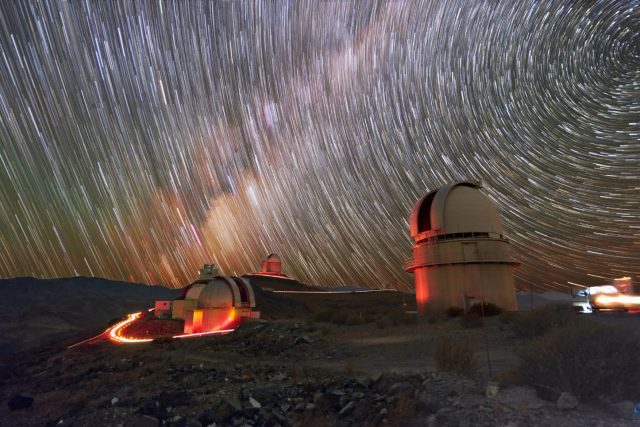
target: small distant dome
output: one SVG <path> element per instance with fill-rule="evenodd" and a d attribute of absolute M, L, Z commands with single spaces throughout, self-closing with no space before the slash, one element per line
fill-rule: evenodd
<path fill-rule="evenodd" d="M 461 182 L 451 184 L 429 193 L 420 199 L 414 206 L 410 219 L 411 237 L 415 239 L 422 234 L 434 235 L 455 233 L 482 232 L 503 234 L 503 230 L 498 210 L 490 198 L 480 191 L 480 185 L 470 182 Z"/>
<path fill-rule="evenodd" d="M 218 277 L 206 284 L 199 294 L 198 301 L 198 308 L 217 308 L 234 307 L 234 296 L 231 288 L 225 279 L 220 277 Z"/>
<path fill-rule="evenodd" d="M 261 273 L 266 274 L 278 274 L 276 275 L 282 274 L 282 263 L 280 257 L 275 253 L 271 253 L 262 263 L 261 269 Z"/>

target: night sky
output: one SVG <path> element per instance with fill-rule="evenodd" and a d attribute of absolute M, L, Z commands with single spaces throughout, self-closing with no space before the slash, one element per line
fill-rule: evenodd
<path fill-rule="evenodd" d="M 566 289 L 567 284 L 603 284 L 615 277 L 640 274 L 640 1 L 346 1 L 209 1 L 12 1 L 0 1 L 0 277 L 27 275 L 46 277 L 82 275 L 182 286 L 194 278 L 202 262 L 216 262 L 227 275 L 259 270 L 260 260 L 273 251 L 282 256 L 285 273 L 312 284 L 411 287 L 414 279 L 402 266 L 411 253 L 408 219 L 413 203 L 423 194 L 453 180 L 478 179 L 500 209 L 513 254 L 523 265 L 515 272 L 518 286 Z"/>

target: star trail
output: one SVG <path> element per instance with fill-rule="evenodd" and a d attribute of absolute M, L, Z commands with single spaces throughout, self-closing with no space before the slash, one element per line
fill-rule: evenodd
<path fill-rule="evenodd" d="M 415 201 L 424 193 L 454 180 L 478 179 L 500 209 L 514 255 L 523 265 L 515 271 L 518 286 L 564 289 L 570 284 L 602 284 L 615 277 L 640 275 L 640 1 L 522 1 L 264 1 L 33 1 L 0 2 L 0 277 L 86 275 L 179 286 L 189 283 L 204 262 L 216 262 L 227 275 L 259 270 L 260 260 L 273 251 L 282 255 L 285 273 L 309 283 L 331 286 L 345 284 L 410 289 L 414 278 L 404 271 L 403 260 L 411 255 L 408 216 Z"/>

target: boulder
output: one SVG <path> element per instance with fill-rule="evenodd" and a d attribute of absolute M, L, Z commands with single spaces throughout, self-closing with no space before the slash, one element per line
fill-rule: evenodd
<path fill-rule="evenodd" d="M 567 392 L 563 392 L 560 396 L 557 401 L 557 405 L 559 409 L 564 410 L 570 410 L 575 409 L 578 405 L 578 399 L 573 395 Z"/>
<path fill-rule="evenodd" d="M 339 412 L 339 417 L 344 417 L 350 414 L 355 408 L 355 403 L 352 401 L 348 403 L 343 407 L 341 409 Z"/>
<path fill-rule="evenodd" d="M 412 394 L 414 389 L 413 385 L 407 382 L 400 382 L 398 383 L 394 383 L 389 389 L 388 393 L 390 396 L 399 395 L 408 395 Z"/>
<path fill-rule="evenodd" d="M 309 344 L 311 343 L 311 339 L 309 337 L 305 336 L 298 336 L 294 341 L 294 345 L 305 344 Z"/>
<path fill-rule="evenodd" d="M 234 398 L 229 398 L 222 400 L 215 410 L 215 418 L 216 422 L 222 423 L 230 420 L 234 415 L 242 410 L 242 406 L 239 400 Z"/>
<path fill-rule="evenodd" d="M 255 409 L 259 409 L 262 407 L 261 403 L 254 398 L 253 397 L 249 397 L 249 403 L 250 407 Z"/>

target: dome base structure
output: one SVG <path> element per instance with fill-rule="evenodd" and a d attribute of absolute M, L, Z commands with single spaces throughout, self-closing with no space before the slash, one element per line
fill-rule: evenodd
<path fill-rule="evenodd" d="M 410 218 L 411 236 L 415 240 L 412 259 L 407 261 L 405 266 L 407 271 L 414 274 L 417 306 L 420 313 L 442 312 L 451 307 L 466 309 L 476 303 L 492 303 L 508 311 L 517 310 L 512 270 L 518 263 L 510 257 L 510 245 L 504 236 L 498 210 L 490 199 L 479 190 L 480 186 L 469 181 L 447 185 L 426 195 L 416 203 Z"/>

